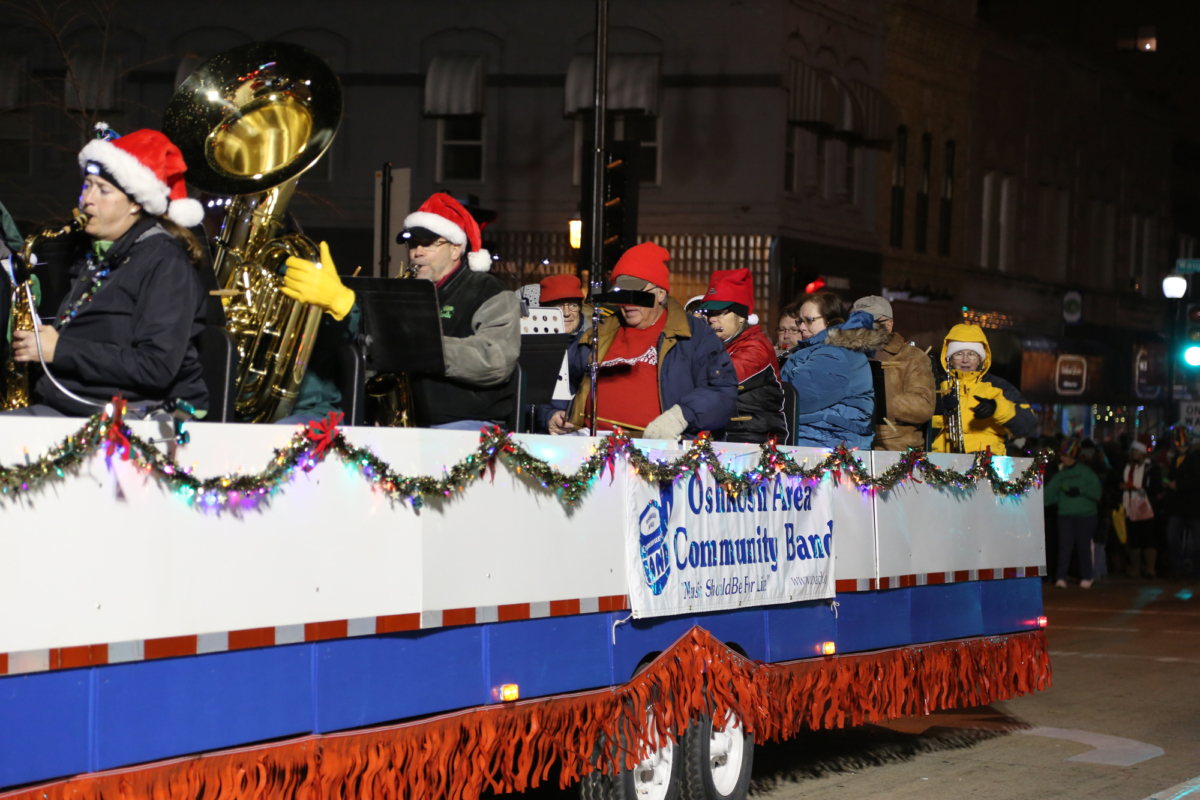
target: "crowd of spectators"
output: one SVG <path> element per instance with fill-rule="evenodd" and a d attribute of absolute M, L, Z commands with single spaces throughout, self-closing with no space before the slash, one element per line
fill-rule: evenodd
<path fill-rule="evenodd" d="M 1029 449 L 1049 449 L 1059 454 L 1047 467 L 1044 500 L 1046 507 L 1046 550 L 1049 570 L 1058 588 L 1068 588 L 1071 578 L 1078 577 L 1081 588 L 1089 588 L 1094 581 L 1113 575 L 1136 579 L 1166 578 L 1189 581 L 1200 577 L 1200 445 L 1187 427 L 1177 426 L 1169 439 L 1153 450 L 1146 441 L 1123 435 L 1116 440 L 1098 443 L 1089 438 L 1046 436 L 1031 443 Z"/>

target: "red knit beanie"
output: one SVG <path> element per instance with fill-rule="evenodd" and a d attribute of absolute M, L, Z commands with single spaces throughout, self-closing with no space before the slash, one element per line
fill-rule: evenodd
<path fill-rule="evenodd" d="M 546 277 L 540 283 L 540 291 L 539 304 L 544 305 L 561 300 L 583 300 L 584 294 L 579 278 L 574 275 L 563 274 Z"/>
<path fill-rule="evenodd" d="M 629 249 L 621 256 L 612 273 L 613 283 L 621 276 L 628 275 L 644 280 L 670 292 L 670 275 L 666 263 L 670 258 L 670 253 L 664 248 L 652 242 L 645 242 Z"/>

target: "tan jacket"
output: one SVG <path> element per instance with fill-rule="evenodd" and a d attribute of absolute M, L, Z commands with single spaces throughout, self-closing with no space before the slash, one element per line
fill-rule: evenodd
<path fill-rule="evenodd" d="M 932 419 L 934 413 L 936 385 L 929 357 L 921 350 L 905 342 L 899 334 L 893 333 L 887 343 L 876 352 L 874 360 L 880 361 L 884 371 L 887 401 L 886 422 L 876 428 L 875 450 L 905 451 L 910 447 L 924 448 L 924 436 L 916 427 Z"/>

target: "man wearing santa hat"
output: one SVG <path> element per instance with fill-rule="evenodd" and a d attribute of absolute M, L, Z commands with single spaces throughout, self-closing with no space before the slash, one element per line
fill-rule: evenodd
<path fill-rule="evenodd" d="M 400 240 L 408 245 L 410 258 L 419 278 L 434 281 L 441 310 L 445 374 L 410 375 L 417 424 L 422 427 L 477 430 L 485 424 L 503 424 L 513 416 L 517 394 L 516 364 L 520 351 L 520 303 L 515 294 L 489 273 L 492 261 L 490 254 L 482 248 L 480 226 L 463 205 L 446 193 L 436 193 L 406 218 Z"/>
<path fill-rule="evenodd" d="M 704 321 L 687 314 L 682 306 L 670 296 L 669 251 L 648 241 L 626 251 L 612 272 L 615 294 L 627 291 L 653 295 L 653 306 L 616 303 L 618 313 L 602 321 L 598 331 L 597 429 L 608 430 L 620 427 L 641 438 L 676 439 L 683 435 L 725 429 L 734 415 L 737 399 L 737 375 L 722 343 Z M 551 434 L 569 434 L 586 426 L 590 415 L 591 389 L 588 374 L 592 345 L 590 336 L 583 336 L 568 352 L 571 384 L 577 389 L 570 411 L 558 411 L 548 420 Z"/>
<path fill-rule="evenodd" d="M 738 380 L 737 412 L 727 429 L 726 441 L 764 443 L 772 436 L 782 441 L 788 432 L 783 410 L 784 398 L 778 361 L 772 343 L 758 324 L 758 318 L 753 312 L 753 291 L 751 271 L 747 268 L 715 271 L 698 309 L 704 313 L 710 326 L 724 344 L 735 368 Z"/>
<path fill-rule="evenodd" d="M 198 201 L 188 198 L 183 176 L 187 168 L 177 147 L 161 132 L 143 129 L 118 138 L 104 127 L 97 138 L 84 147 L 77 158 L 85 180 L 79 206 L 89 217 L 71 273 L 71 287 L 57 311 L 55 326 L 41 325 L 37 331 L 14 331 L 12 344 L 16 361 L 45 363 L 47 370 L 35 386 L 36 404 L 11 413 L 39 416 L 91 416 L 118 394 L 127 399 L 129 416 L 139 416 L 168 400 L 180 400 L 203 412 L 208 399 L 196 342 L 205 325 L 206 296 L 197 273 L 201 247 L 187 229 L 201 222 L 204 212 Z"/>

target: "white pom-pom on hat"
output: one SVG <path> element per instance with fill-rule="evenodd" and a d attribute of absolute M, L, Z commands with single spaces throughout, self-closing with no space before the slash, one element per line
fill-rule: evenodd
<path fill-rule="evenodd" d="M 203 221 L 205 214 L 202 204 L 197 200 L 190 198 L 185 198 L 180 200 L 174 200 L 169 203 L 167 214 L 168 218 L 183 227 L 188 228 L 194 227 Z"/>
<path fill-rule="evenodd" d="M 479 250 L 470 252 L 467 256 L 468 265 L 471 270 L 477 272 L 489 272 L 492 265 L 492 258 L 489 252 L 484 248 Z"/>
<path fill-rule="evenodd" d="M 752 313 L 747 319 L 747 323 L 751 326 L 759 324 L 760 320 L 757 315 Z"/>

